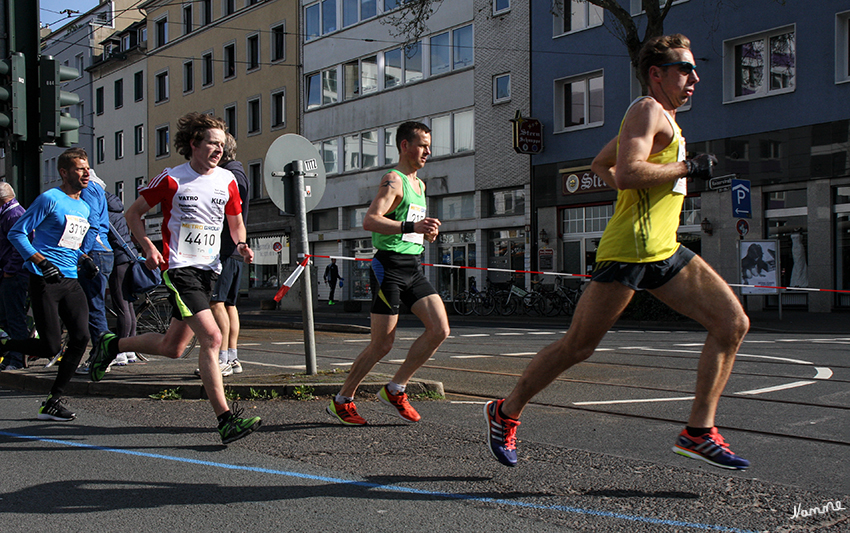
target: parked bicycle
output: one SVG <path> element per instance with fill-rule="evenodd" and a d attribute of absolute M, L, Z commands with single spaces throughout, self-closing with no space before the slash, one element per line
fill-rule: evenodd
<path fill-rule="evenodd" d="M 476 281 L 474 276 L 469 276 L 469 290 L 461 292 L 455 296 L 453 303 L 455 311 L 460 315 L 466 316 L 474 313 L 478 315 L 485 316 L 490 315 L 495 310 L 496 304 L 494 296 L 489 286 L 489 280 L 487 290 L 484 292 L 478 290 Z"/>

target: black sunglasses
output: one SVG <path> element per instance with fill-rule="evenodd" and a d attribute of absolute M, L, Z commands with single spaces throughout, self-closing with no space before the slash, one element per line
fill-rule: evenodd
<path fill-rule="evenodd" d="M 659 67 L 677 66 L 680 72 L 684 75 L 690 76 L 689 75 L 696 70 L 696 65 L 686 61 L 678 61 L 659 65 Z"/>

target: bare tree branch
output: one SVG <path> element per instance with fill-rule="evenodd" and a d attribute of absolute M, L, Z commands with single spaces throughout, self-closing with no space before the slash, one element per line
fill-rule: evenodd
<path fill-rule="evenodd" d="M 406 44 L 410 44 L 419 40 L 428 30 L 427 21 L 441 6 L 443 0 L 400 0 L 402 7 L 380 19 L 380 23 L 391 27 L 390 34 L 397 38 L 403 38 Z"/>

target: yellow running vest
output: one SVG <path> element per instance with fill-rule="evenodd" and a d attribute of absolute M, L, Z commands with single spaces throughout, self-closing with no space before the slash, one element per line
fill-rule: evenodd
<path fill-rule="evenodd" d="M 646 189 L 630 189 L 618 191 L 617 204 L 613 215 L 607 225 L 599 244 L 596 256 L 596 262 L 611 261 L 634 263 L 644 263 L 664 260 L 673 255 L 678 248 L 677 233 L 684 196 L 686 195 L 685 178 Z M 670 144 L 658 153 L 650 155 L 648 162 L 659 164 L 665 164 L 685 160 L 685 140 L 681 134 L 681 130 L 671 116 L 664 110 L 665 115 L 673 128 L 674 135 Z M 646 96 L 633 101 L 629 108 L 643 98 L 651 98 Z M 620 130 L 625 120 L 625 115 Z"/>

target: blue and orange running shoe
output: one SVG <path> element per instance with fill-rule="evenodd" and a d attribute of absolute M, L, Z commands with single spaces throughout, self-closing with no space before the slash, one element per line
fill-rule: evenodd
<path fill-rule="evenodd" d="M 498 410 L 505 399 L 496 401 L 490 401 L 485 404 L 484 409 L 484 414 L 487 427 L 487 436 L 486 438 L 490 452 L 501 464 L 511 467 L 515 466 L 517 462 L 516 441 L 516 430 L 520 423 L 519 421 L 501 416 Z"/>
<path fill-rule="evenodd" d="M 688 457 L 701 460 L 716 467 L 735 470 L 744 470 L 750 466 L 749 461 L 739 457 L 733 453 L 715 426 L 709 432 L 697 437 L 693 437 L 688 434 L 687 430 L 683 430 L 678 437 L 676 443 L 672 449 L 676 453 Z"/>

